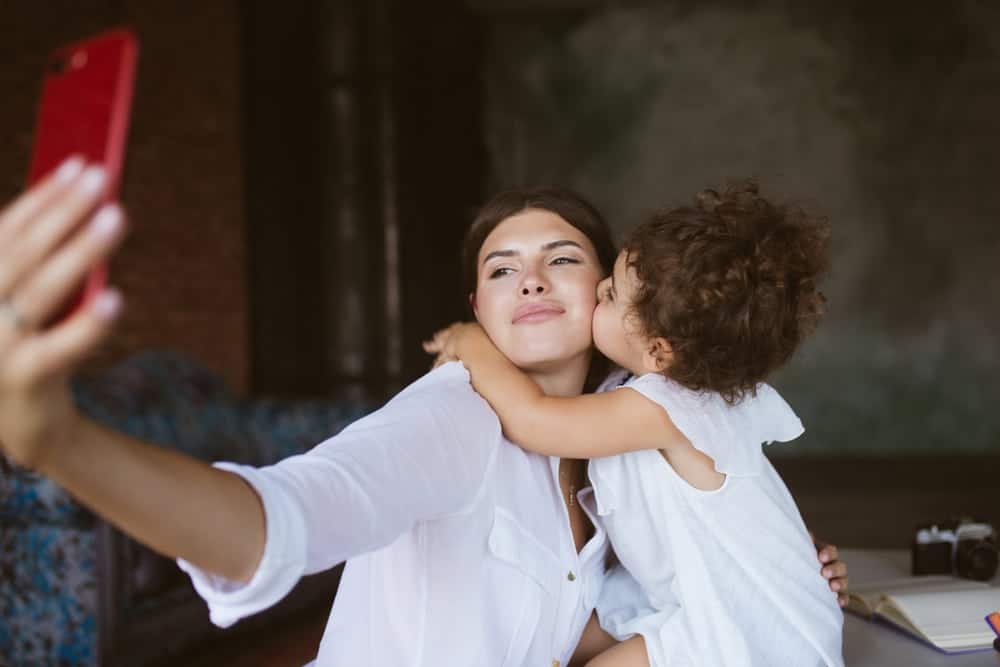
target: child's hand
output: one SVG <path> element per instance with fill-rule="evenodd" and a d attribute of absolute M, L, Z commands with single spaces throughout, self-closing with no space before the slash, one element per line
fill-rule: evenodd
<path fill-rule="evenodd" d="M 430 354 L 436 355 L 432 368 L 436 368 L 445 363 L 459 359 L 454 354 L 452 337 L 454 328 L 461 325 L 457 323 L 438 331 L 433 335 L 431 339 L 423 342 L 422 344 L 424 351 Z"/>
<path fill-rule="evenodd" d="M 476 336 L 487 336 L 478 323 L 471 323 L 455 323 L 435 333 L 432 339 L 423 343 L 424 352 L 437 355 L 433 365 L 433 369 L 445 363 L 462 359 L 462 346 Z"/>

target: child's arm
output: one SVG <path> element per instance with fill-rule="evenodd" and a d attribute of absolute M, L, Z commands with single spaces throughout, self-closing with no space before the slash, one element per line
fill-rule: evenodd
<path fill-rule="evenodd" d="M 635 391 L 614 391 L 570 397 L 546 396 L 535 382 L 512 364 L 496 347 L 478 324 L 458 324 L 448 330 L 449 339 L 443 346 L 447 352 L 463 361 L 470 373 L 474 388 L 493 406 L 509 438 L 526 449 L 545 455 L 575 458 L 601 457 L 642 449 L 663 449 L 668 451 L 680 445 L 690 446 L 662 408 Z"/>

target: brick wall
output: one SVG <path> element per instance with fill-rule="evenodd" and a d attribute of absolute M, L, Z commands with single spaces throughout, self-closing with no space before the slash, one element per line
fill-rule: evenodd
<path fill-rule="evenodd" d="M 0 90 L 4 90 L 4 104 L 0 105 L 0 126 L 7 130 L 4 150 L 0 151 L 0 197 L 6 202 L 21 189 L 28 165 L 40 77 L 47 53 L 56 46 L 117 25 L 130 24 L 140 36 L 141 51 L 122 195 L 131 220 L 131 234 L 112 264 L 112 282 L 124 290 L 127 308 L 117 332 L 90 363 L 97 368 L 137 351 L 154 347 L 169 347 L 186 351 L 219 372 L 240 392 L 246 389 L 249 369 L 243 192 L 241 168 L 239 13 L 236 1 L 159 3 L 101 0 L 39 2 L 19 0 L 5 4 L 0 26 Z"/>

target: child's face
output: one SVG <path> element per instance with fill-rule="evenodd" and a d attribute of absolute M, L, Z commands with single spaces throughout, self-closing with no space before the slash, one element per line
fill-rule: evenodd
<path fill-rule="evenodd" d="M 631 307 L 639 286 L 635 271 L 627 266 L 626 253 L 622 252 L 617 257 L 612 275 L 599 283 L 597 288 L 598 304 L 595 310 L 593 322 L 593 335 L 595 346 L 612 361 L 636 375 L 661 370 L 656 366 L 655 357 L 650 357 L 650 351 L 654 346 L 653 342 L 641 333 Z"/>

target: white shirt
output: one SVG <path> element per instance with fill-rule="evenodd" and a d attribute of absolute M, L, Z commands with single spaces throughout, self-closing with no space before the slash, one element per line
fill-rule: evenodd
<path fill-rule="evenodd" d="M 789 491 L 763 453 L 761 443 L 792 440 L 803 432 L 800 420 L 773 388 L 764 384 L 738 404 L 729 406 L 718 394 L 693 392 L 656 374 L 648 374 L 624 384 L 662 406 L 678 429 L 700 450 L 709 455 L 726 478 L 719 490 L 700 491 L 683 480 L 656 449 L 591 460 L 589 469 L 599 509 L 617 555 L 625 569 L 616 568 L 605 583 L 598 610 L 602 626 L 619 640 L 638 633 L 644 637 L 651 667 L 793 665 L 800 667 L 823 665 L 842 666 L 842 613 L 818 566 L 815 549 Z"/>
<path fill-rule="evenodd" d="M 567 664 L 595 606 L 603 581 L 607 544 L 590 488 L 577 496 L 597 528 L 594 536 L 577 555 L 558 479 L 559 460 L 525 452 L 504 438 L 496 415 L 471 386 L 466 368 L 457 362 L 443 365 L 410 385 L 383 407 L 306 453 L 265 468 L 216 464 L 242 476 L 257 490 L 265 508 L 267 535 L 264 555 L 249 584 L 235 585 L 178 560 L 209 607 L 212 622 L 224 627 L 277 603 L 301 577 L 347 562 L 316 662 L 317 667 L 364 666 L 486 666 Z"/>

